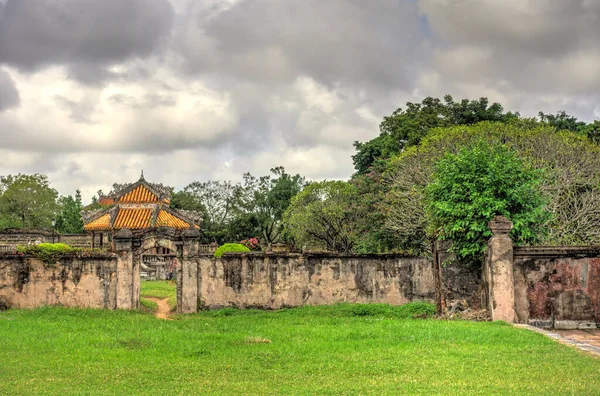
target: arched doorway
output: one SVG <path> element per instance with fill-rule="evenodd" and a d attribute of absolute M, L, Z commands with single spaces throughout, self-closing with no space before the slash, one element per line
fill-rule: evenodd
<path fill-rule="evenodd" d="M 174 280 L 177 260 L 177 252 L 165 247 L 159 245 L 141 252 L 140 265 L 140 281 L 161 281 Z"/>
<path fill-rule="evenodd" d="M 138 241 L 137 246 L 134 250 L 133 255 L 134 281 L 133 293 L 137 298 L 137 307 L 141 308 L 140 303 L 148 299 L 155 302 L 166 301 L 174 310 L 177 305 L 177 301 L 179 294 L 177 278 L 177 270 L 181 254 L 181 243 L 176 236 L 166 233 L 150 231 L 144 234 Z"/>

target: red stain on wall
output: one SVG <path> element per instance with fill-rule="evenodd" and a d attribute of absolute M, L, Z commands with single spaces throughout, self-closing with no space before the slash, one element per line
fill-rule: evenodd
<path fill-rule="evenodd" d="M 600 323 L 600 258 L 559 258 L 548 260 L 539 260 L 536 266 L 539 270 L 528 271 L 526 276 L 528 281 L 528 295 L 530 310 L 530 319 L 549 319 L 553 317 L 557 320 L 594 320 Z"/>

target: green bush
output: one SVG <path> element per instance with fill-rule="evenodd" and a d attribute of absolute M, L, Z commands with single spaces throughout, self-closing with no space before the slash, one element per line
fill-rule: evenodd
<path fill-rule="evenodd" d="M 62 243 L 42 243 L 37 245 L 23 246 L 17 246 L 17 254 L 32 255 L 47 264 L 55 264 L 62 256 L 81 253 L 83 249 L 72 247 Z"/>
<path fill-rule="evenodd" d="M 217 257 L 221 257 L 224 253 L 229 252 L 250 252 L 249 248 L 241 244 L 237 243 L 228 243 L 221 246 L 215 251 L 214 256 Z"/>

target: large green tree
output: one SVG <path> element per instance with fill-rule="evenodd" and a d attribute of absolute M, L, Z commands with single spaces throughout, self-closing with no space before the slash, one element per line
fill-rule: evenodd
<path fill-rule="evenodd" d="M 292 175 L 287 173 L 283 167 L 277 167 L 270 170 L 272 174 L 257 178 L 248 173 L 244 175 L 244 182 L 242 188 L 241 203 L 238 207 L 238 216 L 247 221 L 252 217 L 257 227 L 258 234 L 262 242 L 268 245 L 281 240 L 283 231 L 282 220 L 284 212 L 288 208 L 293 197 L 301 191 L 305 184 L 305 178 L 298 174 Z"/>
<path fill-rule="evenodd" d="M 412 238 L 423 249 L 429 248 L 426 230 L 428 226 L 425 210 L 424 191 L 432 180 L 435 164 L 447 153 L 456 154 L 462 149 L 482 140 L 491 145 L 506 145 L 536 169 L 543 169 L 545 174 L 540 187 L 548 197 L 546 208 L 551 214 L 551 218 L 545 224 L 548 232 L 541 236 L 541 243 L 567 245 L 600 243 L 600 147 L 579 134 L 567 131 L 557 132 L 553 127 L 528 120 L 507 123 L 481 123 L 476 125 L 434 129 L 420 145 L 409 148 L 390 162 L 386 178 L 390 188 L 381 204 L 380 209 L 385 218 L 384 226 L 408 244 Z"/>
<path fill-rule="evenodd" d="M 296 245 L 311 249 L 325 249 L 338 252 L 352 252 L 358 242 L 360 233 L 364 226 L 361 221 L 361 217 L 356 205 L 359 195 L 356 186 L 343 181 L 325 181 L 310 183 L 306 188 L 293 198 L 291 203 L 284 216 L 285 232 L 293 239 Z"/>
<path fill-rule="evenodd" d="M 364 143 L 358 142 L 353 143 L 357 151 L 353 158 L 354 164 L 357 174 L 365 174 L 374 165 L 398 154 L 408 147 L 417 145 L 428 133 L 433 128 L 457 125 L 469 125 L 484 121 L 499 121 L 503 122 L 520 117 L 518 113 L 504 113 L 503 107 L 498 103 L 489 104 L 488 99 L 484 97 L 477 100 L 464 99 L 456 103 L 450 95 L 446 95 L 443 101 L 437 98 L 427 97 L 420 103 L 407 103 L 405 108 L 398 108 L 389 116 L 385 117 L 380 125 L 380 135 L 370 141 Z"/>
<path fill-rule="evenodd" d="M 203 219 L 201 230 L 203 236 L 204 242 L 216 242 L 220 244 L 230 241 L 230 231 L 229 227 L 234 218 L 234 211 L 239 204 L 241 184 L 228 181 L 214 181 L 200 182 L 196 181 L 189 184 L 181 191 L 174 193 L 172 204 L 174 208 L 189 210 L 202 211 Z"/>
<path fill-rule="evenodd" d="M 282 217 L 291 200 L 303 187 L 306 181 L 300 174 L 292 175 L 287 173 L 283 167 L 271 168 L 271 175 L 256 177 L 248 173 L 244 174 L 242 183 L 223 182 L 219 181 L 193 182 L 187 186 L 181 191 L 174 193 L 171 203 L 174 208 L 199 211 L 204 214 L 202 230 L 207 242 L 215 241 L 221 244 L 226 242 L 237 241 L 251 237 L 259 237 L 264 244 L 269 244 L 282 240 Z"/>
<path fill-rule="evenodd" d="M 0 177 L 0 227 L 51 227 L 51 220 L 56 216 L 57 206 L 56 202 L 58 194 L 56 190 L 51 188 L 47 176 L 39 174 L 19 174 Z"/>

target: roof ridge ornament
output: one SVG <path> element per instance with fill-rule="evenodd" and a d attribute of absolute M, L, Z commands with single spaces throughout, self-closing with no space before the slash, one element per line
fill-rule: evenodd
<path fill-rule="evenodd" d="M 145 181 L 143 170 L 142 168 L 141 173 L 141 175 L 139 180 L 141 181 Z"/>

